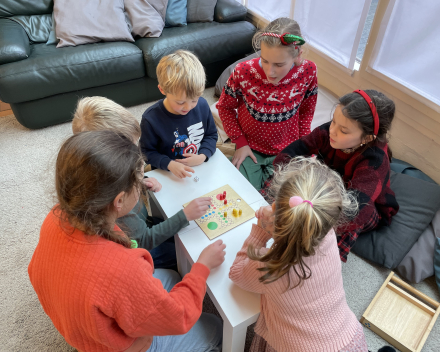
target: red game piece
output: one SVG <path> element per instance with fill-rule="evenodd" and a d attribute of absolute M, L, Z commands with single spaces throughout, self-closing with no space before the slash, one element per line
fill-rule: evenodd
<path fill-rule="evenodd" d="M 227 200 L 225 198 L 224 202 L 225 206 L 227 204 Z"/>

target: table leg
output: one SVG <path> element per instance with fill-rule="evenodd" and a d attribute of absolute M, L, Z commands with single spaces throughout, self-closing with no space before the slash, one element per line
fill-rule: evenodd
<path fill-rule="evenodd" d="M 244 351 L 246 336 L 247 329 L 247 325 L 243 324 L 233 327 L 225 318 L 223 321 L 223 337 L 222 352 L 242 352 Z"/>
<path fill-rule="evenodd" d="M 177 262 L 178 270 L 182 278 L 191 270 L 191 266 L 186 255 L 185 250 L 181 241 L 177 233 L 174 237 L 175 241 L 175 245 Z"/>

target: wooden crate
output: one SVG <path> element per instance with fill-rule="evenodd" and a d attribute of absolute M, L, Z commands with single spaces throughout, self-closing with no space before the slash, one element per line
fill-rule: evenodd
<path fill-rule="evenodd" d="M 360 321 L 363 325 L 369 328 L 388 342 L 403 352 L 420 352 L 440 312 L 440 304 L 430 298 L 395 276 L 394 272 L 391 272 L 363 315 Z"/>

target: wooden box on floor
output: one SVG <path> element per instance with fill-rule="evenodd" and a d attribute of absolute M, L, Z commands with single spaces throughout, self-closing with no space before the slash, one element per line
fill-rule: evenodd
<path fill-rule="evenodd" d="M 392 345 L 403 352 L 420 352 L 440 312 L 440 304 L 430 298 L 395 276 L 394 272 L 391 272 L 361 318 L 360 322 L 380 336 Z"/>

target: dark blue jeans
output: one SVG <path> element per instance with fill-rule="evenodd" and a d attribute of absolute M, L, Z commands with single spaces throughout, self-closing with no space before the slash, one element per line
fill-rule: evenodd
<path fill-rule="evenodd" d="M 158 246 L 149 251 L 153 259 L 155 269 L 161 268 L 162 269 L 169 269 L 177 271 L 177 263 L 175 245 L 173 236 Z M 151 227 L 165 220 L 155 217 L 148 216 L 146 222 L 148 227 Z"/>

